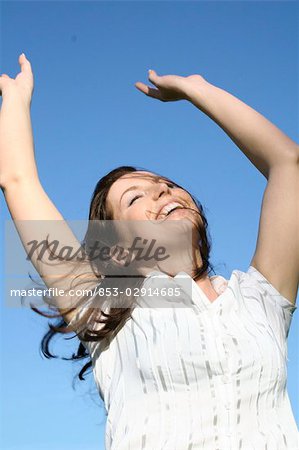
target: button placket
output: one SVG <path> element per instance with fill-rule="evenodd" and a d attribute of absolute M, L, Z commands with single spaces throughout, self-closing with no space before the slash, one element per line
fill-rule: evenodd
<path fill-rule="evenodd" d="M 224 433 L 229 442 L 229 447 L 231 444 L 231 440 L 233 433 L 231 428 L 233 403 L 232 400 L 233 396 L 232 385 L 231 366 L 230 362 L 231 358 L 229 348 L 229 344 L 231 337 L 223 326 L 221 319 L 218 315 L 212 314 L 210 311 L 209 317 L 213 325 L 214 331 L 215 343 L 221 362 L 221 367 L 222 371 L 218 379 L 220 382 L 219 388 L 221 393 L 223 412 L 223 417 Z"/>

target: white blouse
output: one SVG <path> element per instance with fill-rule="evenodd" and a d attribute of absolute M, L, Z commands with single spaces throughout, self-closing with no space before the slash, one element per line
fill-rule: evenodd
<path fill-rule="evenodd" d="M 297 308 L 278 292 L 253 265 L 245 272 L 234 269 L 229 280 L 220 275 L 210 276 L 211 282 L 219 296 L 212 303 L 192 278 L 183 271 L 172 278 L 158 271 L 150 272 L 143 285 L 147 290 L 129 319 L 105 349 L 104 342 L 84 344 L 91 354 L 95 381 L 106 408 L 107 414 L 105 445 L 106 450 L 279 450 L 299 450 L 298 433 L 286 386 L 287 337 L 293 313 Z M 169 296 L 150 296 L 156 286 L 165 290 Z M 172 293 L 180 291 L 180 297 L 175 297 Z M 167 288 L 178 288 L 174 292 Z"/>

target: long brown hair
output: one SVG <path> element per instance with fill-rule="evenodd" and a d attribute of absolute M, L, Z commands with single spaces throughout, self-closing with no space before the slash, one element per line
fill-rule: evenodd
<path fill-rule="evenodd" d="M 104 339 L 112 339 L 115 334 L 125 323 L 130 317 L 134 306 L 132 298 L 132 304 L 126 308 L 110 308 L 109 312 L 104 312 L 98 307 L 89 307 L 85 309 L 85 313 L 80 315 L 76 322 L 76 333 L 70 338 L 79 337 L 79 344 L 76 352 L 70 357 L 59 357 L 65 360 L 79 360 L 86 359 L 88 360 L 78 374 L 79 380 L 84 380 L 85 372 L 92 367 L 91 356 L 82 342 L 98 342 Z M 113 220 L 112 213 L 109 209 L 107 203 L 107 195 L 112 185 L 123 175 L 138 171 L 145 171 L 145 169 L 138 168 L 131 166 L 121 166 L 111 171 L 100 179 L 96 185 L 91 199 L 89 213 L 89 223 L 95 220 L 104 221 Z M 172 184 L 183 189 L 189 194 L 197 207 L 201 218 L 201 223 L 199 226 L 199 236 L 198 245 L 200 252 L 202 261 L 202 265 L 196 269 L 194 280 L 198 279 L 209 274 L 211 271 L 215 273 L 214 269 L 210 261 L 211 242 L 208 227 L 208 223 L 204 213 L 204 209 L 201 203 L 187 191 L 176 183 Z M 57 311 L 54 315 L 43 312 L 31 305 L 32 310 L 45 317 L 59 318 L 55 324 L 48 323 L 49 329 L 42 339 L 41 344 L 41 352 L 47 358 L 57 358 L 58 356 L 53 354 L 50 349 L 50 344 L 56 334 L 66 334 L 74 332 L 74 328 L 67 323 Z M 109 276 L 101 277 L 100 274 L 96 274 L 102 286 L 114 286 L 118 281 L 117 279 Z M 82 245 L 85 250 L 89 238 L 90 230 L 88 227 Z M 135 282 L 135 286 L 141 286 L 145 278 L 139 277 Z M 82 307 L 89 300 L 84 296 L 81 300 Z M 104 324 L 101 328 L 96 330 L 94 325 L 99 323 Z M 157 177 L 170 181 L 168 178 L 157 175 Z M 93 302 L 96 302 L 96 296 L 93 296 Z"/>

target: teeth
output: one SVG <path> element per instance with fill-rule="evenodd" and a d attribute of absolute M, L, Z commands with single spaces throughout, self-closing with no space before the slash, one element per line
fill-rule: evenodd
<path fill-rule="evenodd" d="M 161 214 L 167 215 L 173 210 L 178 207 L 180 208 L 184 208 L 183 207 L 180 203 L 176 202 L 172 202 L 168 204 L 160 211 L 159 215 L 163 215 Z"/>

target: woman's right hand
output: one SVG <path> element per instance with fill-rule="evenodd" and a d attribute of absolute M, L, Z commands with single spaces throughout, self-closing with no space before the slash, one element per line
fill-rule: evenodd
<path fill-rule="evenodd" d="M 14 79 L 5 74 L 0 75 L 0 95 L 2 95 L 3 99 L 7 96 L 16 95 L 20 98 L 27 104 L 30 105 L 32 97 L 34 86 L 34 79 L 30 62 L 23 53 L 19 57 L 19 62 L 21 70 Z"/>

